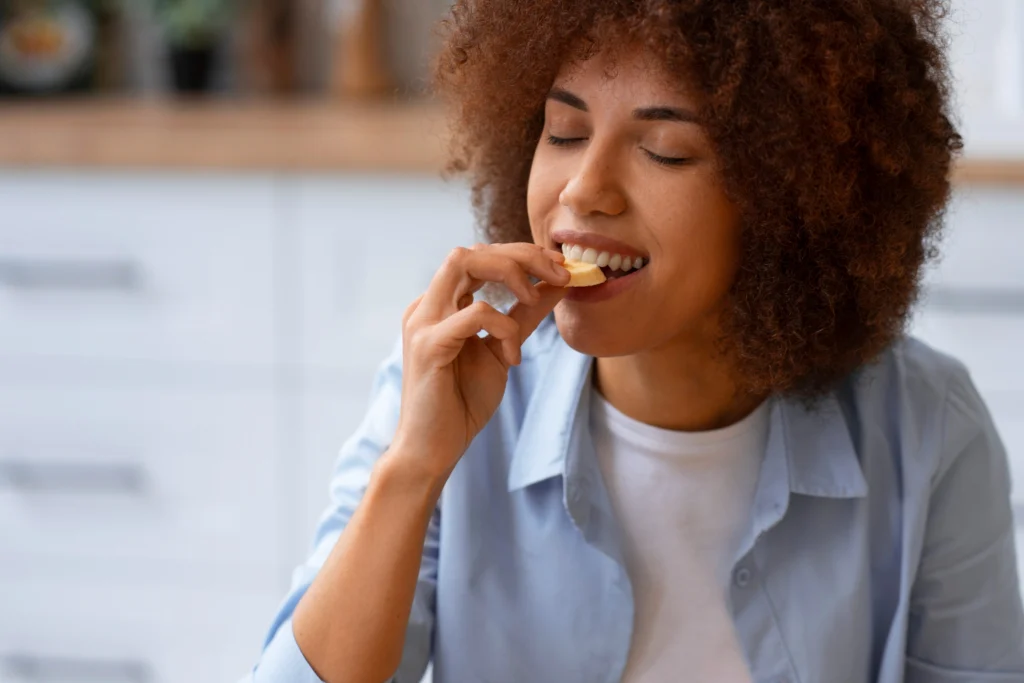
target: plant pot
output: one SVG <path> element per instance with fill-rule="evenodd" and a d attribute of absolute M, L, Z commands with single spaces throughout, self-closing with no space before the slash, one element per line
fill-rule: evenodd
<path fill-rule="evenodd" d="M 169 51 L 174 88 L 179 92 L 186 93 L 202 93 L 209 91 L 216 55 L 215 47 L 192 47 L 172 46 Z"/>

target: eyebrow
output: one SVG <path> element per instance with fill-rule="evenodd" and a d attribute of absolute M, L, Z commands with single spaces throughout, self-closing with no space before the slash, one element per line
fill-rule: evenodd
<path fill-rule="evenodd" d="M 640 121 L 671 121 L 685 123 L 699 124 L 698 116 L 692 111 L 688 109 L 666 106 L 655 106 L 633 109 L 632 114 L 633 118 Z M 551 88 L 546 98 L 560 102 L 584 112 L 589 112 L 589 107 L 580 97 L 562 88 Z"/>

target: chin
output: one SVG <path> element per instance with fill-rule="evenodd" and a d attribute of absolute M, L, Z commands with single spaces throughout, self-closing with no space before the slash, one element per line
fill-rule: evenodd
<path fill-rule="evenodd" d="M 634 334 L 636 326 L 613 315 L 601 316 L 584 314 L 581 307 L 570 302 L 563 301 L 557 305 L 554 312 L 556 325 L 560 335 L 567 345 L 582 354 L 594 357 L 611 357 L 635 354 L 643 350 L 641 340 Z"/>

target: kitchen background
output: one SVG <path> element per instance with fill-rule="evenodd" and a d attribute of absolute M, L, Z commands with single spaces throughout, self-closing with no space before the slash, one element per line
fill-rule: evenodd
<path fill-rule="evenodd" d="M 449 0 L 0 0 L 0 683 L 207 683 L 240 679 L 256 660 L 266 629 L 327 501 L 327 484 L 337 449 L 361 418 L 374 370 L 396 338 L 400 316 L 453 245 L 473 243 L 473 216 L 462 183 L 442 181 L 443 114 L 423 93 L 438 20 Z M 913 325 L 914 333 L 965 361 L 990 404 L 1012 459 L 1019 519 L 1024 523 L 1024 375 L 1018 350 L 1024 332 L 1024 0 L 959 0 L 949 24 L 966 158 L 958 167 L 943 261 L 929 271 L 927 293 Z"/>

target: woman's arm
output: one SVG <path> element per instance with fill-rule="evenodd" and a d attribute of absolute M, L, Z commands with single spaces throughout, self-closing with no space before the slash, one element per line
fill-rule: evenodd
<path fill-rule="evenodd" d="M 397 446 L 392 444 L 399 416 L 401 385 L 401 345 L 397 345 L 376 374 L 367 412 L 357 430 L 342 446 L 330 484 L 331 504 L 318 526 L 312 555 L 294 571 L 291 590 L 270 629 L 261 658 L 246 683 L 319 683 L 323 680 L 296 641 L 295 624 L 296 613 L 312 584 L 327 581 L 317 578 L 331 561 L 336 563 L 342 539 L 353 524 L 366 528 L 359 518 L 376 518 L 373 512 L 358 512 L 364 505 L 375 508 L 387 501 L 398 488 L 386 483 L 385 450 L 393 455 Z M 418 683 L 429 662 L 434 613 L 433 605 L 437 566 L 440 513 L 435 507 L 428 516 L 425 535 L 408 543 L 415 546 L 418 579 L 414 579 L 414 595 L 411 599 L 411 613 L 403 624 L 404 645 L 400 668 L 394 679 L 400 683 Z M 336 619 L 347 620 L 356 628 L 361 627 L 354 612 L 334 614 Z M 370 549 L 370 554 L 394 552 L 389 541 L 388 548 Z M 406 519 L 415 520 L 421 513 L 414 510 Z M 352 660 L 358 669 L 364 653 Z M 387 537 L 374 532 L 374 539 L 387 541 Z M 362 551 L 356 549 L 352 557 L 362 557 Z M 401 478 L 389 478 L 401 486 Z M 408 507 L 404 498 L 398 505 Z M 383 519 L 393 518 L 389 512 Z"/>
<path fill-rule="evenodd" d="M 333 683 L 370 683 L 390 680 L 397 670 L 402 659 L 406 631 L 417 587 L 425 541 L 443 483 L 413 469 L 409 458 L 404 456 L 406 446 L 395 444 L 375 467 L 364 497 L 314 581 L 296 607 L 293 621 L 294 639 L 313 670 L 324 680 Z"/>
<path fill-rule="evenodd" d="M 1014 525 L 1010 499 L 1010 476 L 1006 454 L 986 408 L 965 370 L 952 379 L 947 402 L 942 446 L 947 454 L 933 480 L 924 545 L 911 599 L 908 634 L 906 681 L 912 683 L 1024 682 L 1024 622 L 1014 542 Z"/>
<path fill-rule="evenodd" d="M 561 253 L 531 244 L 498 244 L 455 249 L 436 274 L 426 292 L 408 307 L 402 323 L 401 369 L 386 373 L 385 429 L 373 428 L 377 421 L 373 407 L 361 429 L 369 438 L 355 437 L 351 459 L 342 455 L 331 492 L 341 511 L 337 538 L 320 539 L 321 559 L 306 590 L 293 591 L 294 616 L 278 626 L 265 652 L 271 664 L 260 663 L 255 672 L 256 683 L 290 683 L 294 680 L 339 683 L 380 683 L 392 679 L 402 663 L 410 615 L 417 611 L 418 585 L 423 584 L 421 562 L 429 552 L 435 555 L 428 581 L 436 582 L 437 530 L 431 545 L 428 538 L 443 485 L 473 439 L 490 420 L 503 397 L 510 368 L 521 363 L 521 345 L 564 295 L 569 276 Z M 473 296 L 486 282 L 503 282 L 519 301 L 506 315 Z M 432 626 L 433 604 L 424 609 L 422 597 L 418 609 Z M 419 629 L 416 641 L 430 643 L 429 630 Z M 287 662 L 292 668 L 281 668 L 274 662 Z M 356 477 L 346 476 L 346 470 L 356 469 Z M 528 276 L 541 280 L 535 286 Z"/>

